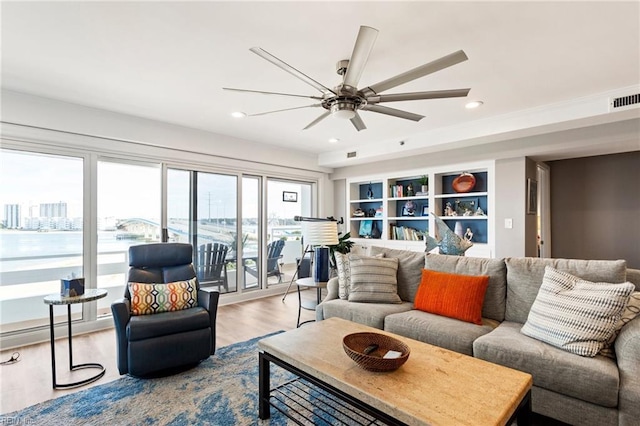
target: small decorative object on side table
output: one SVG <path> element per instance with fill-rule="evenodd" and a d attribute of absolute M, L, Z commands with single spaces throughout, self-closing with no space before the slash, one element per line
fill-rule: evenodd
<path fill-rule="evenodd" d="M 52 294 L 44 297 L 44 303 L 49 305 L 50 323 L 50 333 L 52 368 L 53 389 L 63 389 L 81 386 L 97 380 L 105 374 L 105 367 L 98 363 L 88 363 L 73 365 L 72 339 L 71 318 L 71 304 L 81 303 L 85 303 L 103 298 L 107 295 L 107 290 L 103 289 L 86 289 L 82 295 L 70 297 L 65 297 L 58 294 Z M 71 383 L 63 384 L 57 383 L 56 378 L 55 341 L 53 307 L 54 305 L 67 305 L 67 321 L 68 333 L 69 355 L 69 369 L 72 371 L 89 368 L 99 369 L 100 371 L 95 375 L 80 381 Z"/>

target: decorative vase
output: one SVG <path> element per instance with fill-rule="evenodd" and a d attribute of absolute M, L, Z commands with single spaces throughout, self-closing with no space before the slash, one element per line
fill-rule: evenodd
<path fill-rule="evenodd" d="M 428 185 L 421 185 L 421 192 L 424 193 L 428 193 L 429 189 Z"/>
<path fill-rule="evenodd" d="M 372 189 L 371 182 L 368 186 L 367 193 L 367 197 L 368 199 L 372 199 L 374 198 L 374 194 Z"/>
<path fill-rule="evenodd" d="M 460 221 L 456 221 L 454 229 L 454 233 L 460 237 L 460 238 L 464 238 L 465 233 L 463 229 L 462 224 Z"/>

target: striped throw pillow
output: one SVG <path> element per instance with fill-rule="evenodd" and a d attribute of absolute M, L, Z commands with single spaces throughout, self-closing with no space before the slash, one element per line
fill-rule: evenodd
<path fill-rule="evenodd" d="M 593 283 L 547 266 L 543 278 L 542 284 L 529 313 L 528 318 L 521 330 L 523 334 L 564 350 L 581 356 L 594 357 L 603 347 L 614 332 L 614 328 L 627 304 L 631 293 L 636 289 L 632 283 L 611 284 L 607 283 Z"/>
<path fill-rule="evenodd" d="M 128 284 L 131 297 L 131 315 L 146 315 L 192 308 L 197 305 L 197 294 L 196 279 L 195 277 L 190 280 L 173 282 L 164 284 L 156 283 L 143 283 L 129 282 Z"/>
<path fill-rule="evenodd" d="M 351 284 L 351 274 L 350 259 L 359 259 L 365 257 L 360 255 L 335 253 L 336 266 L 337 270 L 338 282 L 339 298 L 343 300 L 348 300 L 348 296 Z M 380 258 L 384 257 L 384 254 L 378 254 L 372 257 Z"/>
<path fill-rule="evenodd" d="M 353 302 L 378 303 L 403 303 L 397 293 L 397 282 L 398 258 L 381 258 L 369 257 L 355 258 L 350 258 L 351 280 L 348 301 Z"/>

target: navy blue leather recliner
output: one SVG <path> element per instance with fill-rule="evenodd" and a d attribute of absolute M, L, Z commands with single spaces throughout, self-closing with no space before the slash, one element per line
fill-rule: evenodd
<path fill-rule="evenodd" d="M 196 280 L 198 291 L 197 306 L 189 309 L 145 315 L 131 315 L 131 296 L 127 285 L 124 297 L 112 303 L 111 307 L 115 324 L 117 344 L 117 363 L 120 374 L 130 374 L 136 376 L 148 376 L 170 369 L 196 364 L 215 353 L 216 329 L 216 319 L 219 296 L 219 292 L 200 289 Z M 196 275 L 192 262 L 192 244 L 175 243 L 157 243 L 129 247 L 129 266 L 128 282 L 149 283 L 166 283 L 193 279 Z"/>

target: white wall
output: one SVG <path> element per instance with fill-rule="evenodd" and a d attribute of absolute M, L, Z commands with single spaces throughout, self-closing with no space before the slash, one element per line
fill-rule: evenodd
<path fill-rule="evenodd" d="M 496 161 L 495 168 L 495 189 L 496 209 L 495 214 L 496 234 L 495 257 L 518 257 L 525 256 L 525 234 L 526 224 L 525 220 L 526 196 L 525 158 L 521 157 Z M 504 223 L 506 219 L 511 219 L 512 229 L 507 229 Z"/>

